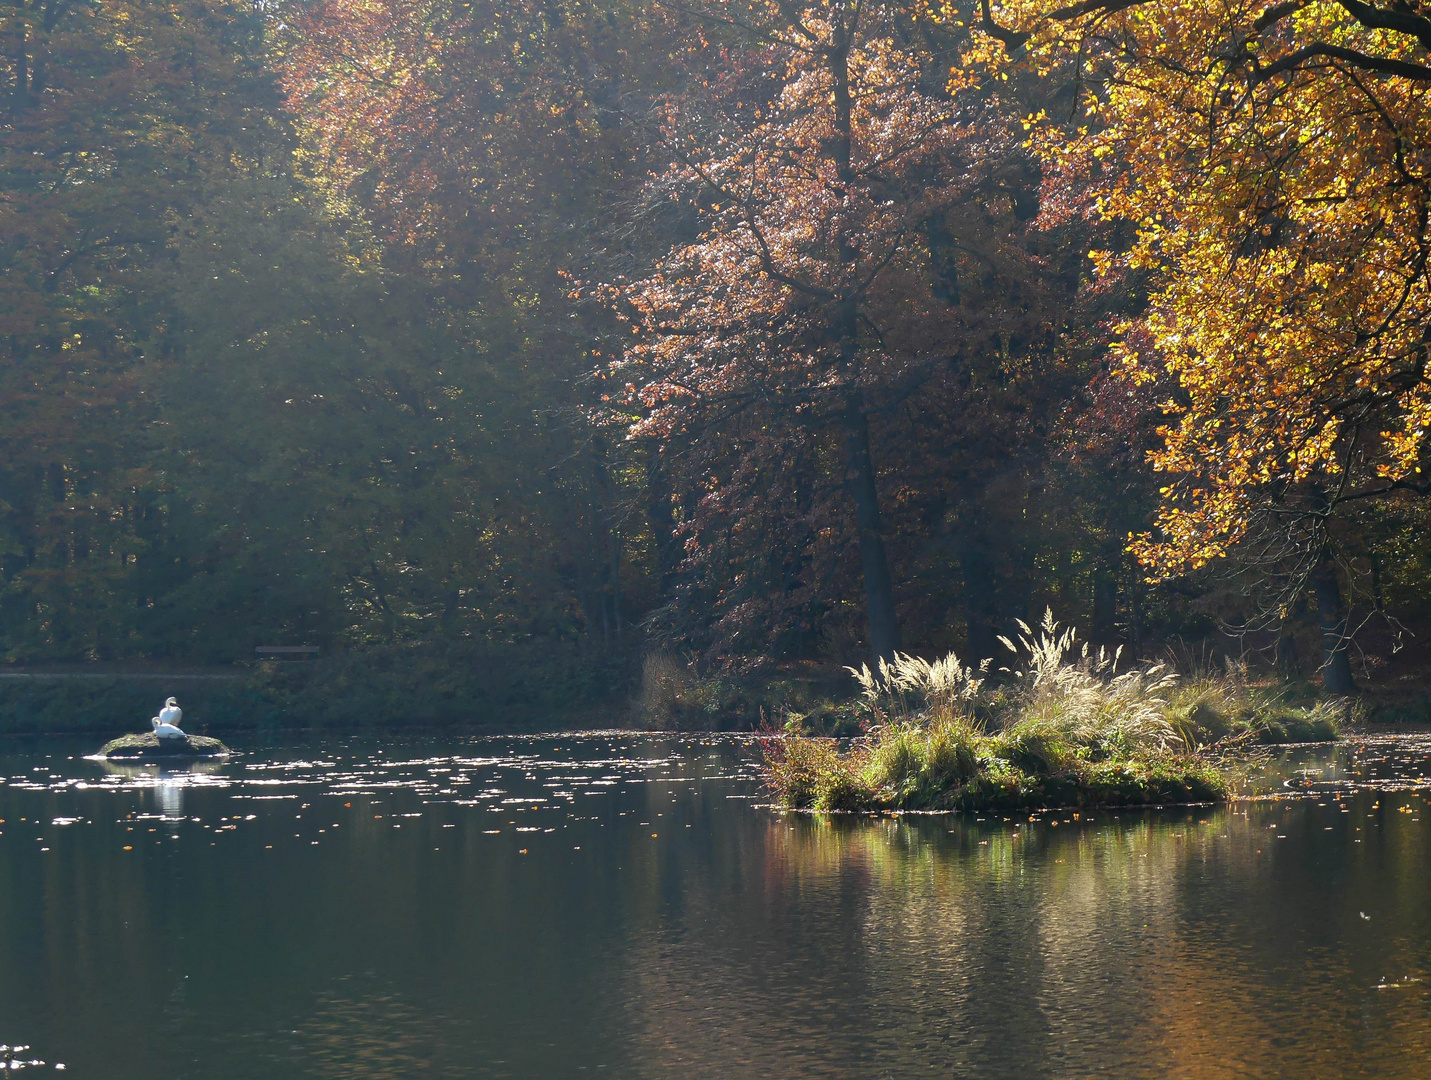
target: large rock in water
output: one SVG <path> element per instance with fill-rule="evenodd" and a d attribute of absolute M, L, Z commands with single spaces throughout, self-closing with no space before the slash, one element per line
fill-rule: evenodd
<path fill-rule="evenodd" d="M 100 756 L 113 760 L 136 760 L 216 757 L 230 754 L 229 748 L 218 739 L 194 735 L 187 735 L 181 738 L 160 738 L 151 732 L 126 735 L 110 741 L 100 751 Z"/>

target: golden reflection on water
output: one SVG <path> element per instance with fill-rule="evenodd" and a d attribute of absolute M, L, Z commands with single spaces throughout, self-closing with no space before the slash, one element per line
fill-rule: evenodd
<path fill-rule="evenodd" d="M 441 1025 L 391 991 L 362 986 L 362 981 L 350 977 L 341 981 L 337 987 L 318 1002 L 316 1010 L 302 1021 L 300 1051 L 304 1057 L 303 1074 L 318 1080 L 408 1080 L 419 1075 L 434 1075 L 434 1058 L 441 1056 Z"/>
<path fill-rule="evenodd" d="M 880 996 L 897 995 L 926 1024 L 934 1013 L 955 1027 L 980 1018 L 992 1007 L 1023 1020 L 1004 1032 L 1008 1050 L 1044 1062 L 1093 1060 L 1113 1075 L 1154 1075 L 1202 1080 L 1282 1075 L 1290 1045 L 1313 1075 L 1339 1075 L 1347 1062 L 1359 1063 L 1345 1075 L 1431 1076 L 1426 945 L 1390 928 L 1399 913 L 1427 909 L 1427 831 L 1413 824 L 1411 807 L 1388 813 L 1385 797 L 1357 802 L 1358 826 L 1300 821 L 1310 806 L 1278 804 L 1072 818 L 1069 812 L 976 823 L 965 817 L 904 816 L 875 819 L 790 815 L 772 820 L 766 832 L 766 875 L 773 888 L 814 899 L 834 881 L 859 881 L 862 932 L 857 939 Z M 1339 865 L 1331 876 L 1365 877 L 1365 891 L 1344 881 L 1323 899 L 1298 881 Z M 977 1069 L 978 1060 L 999 1056 L 977 1037 L 950 1065 Z M 1375 917 L 1355 907 L 1348 895 L 1374 896 L 1382 904 Z M 1295 846 L 1299 833 L 1327 831 L 1312 854 Z M 1350 963 L 1349 938 L 1363 962 Z M 1376 971 L 1396 971 L 1391 984 Z"/>

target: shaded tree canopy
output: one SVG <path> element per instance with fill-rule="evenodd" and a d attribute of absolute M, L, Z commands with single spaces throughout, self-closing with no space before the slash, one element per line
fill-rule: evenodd
<path fill-rule="evenodd" d="M 1100 641 L 1138 646 L 1225 630 L 1259 647 L 1305 635 L 1335 654 L 1372 611 L 1413 626 L 1424 594 L 1428 202 L 1423 158 L 1428 29 L 1415 9 L 1349 2 L 1206 6 L 1166 0 L 928 6 L 853 0 L 569 0 L 499 3 L 480 0 L 14 0 L 0 10 L 0 350 L 0 656 L 11 663 L 93 660 L 234 661 L 262 643 L 318 643 L 359 656 L 440 655 L 449 669 L 510 656 L 578 699 L 619 689 L 631 658 L 667 651 L 729 668 L 828 665 L 905 649 L 996 656 L 998 635 L 1049 606 Z"/>

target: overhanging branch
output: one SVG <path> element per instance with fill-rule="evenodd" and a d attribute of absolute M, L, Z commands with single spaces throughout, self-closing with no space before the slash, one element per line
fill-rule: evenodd
<path fill-rule="evenodd" d="M 1402 8 L 1398 10 L 1386 10 L 1360 0 L 1338 0 L 1342 7 L 1361 25 L 1370 29 L 1385 29 L 1415 37 L 1426 49 L 1431 49 L 1431 20 Z"/>
<path fill-rule="evenodd" d="M 1253 72 L 1251 80 L 1254 84 L 1264 82 L 1282 73 L 1298 68 L 1307 61 L 1316 57 L 1323 57 L 1337 60 L 1362 70 L 1420 81 L 1431 82 L 1431 67 L 1405 61 L 1371 55 L 1340 46 L 1315 43 L 1292 52 L 1265 66 L 1259 67 Z"/>
<path fill-rule="evenodd" d="M 1027 42 L 1031 35 L 1025 32 L 1012 30 L 999 25 L 994 21 L 991 11 L 990 0 L 981 0 L 982 25 L 985 31 L 998 40 L 1002 42 L 1010 53 L 1015 52 Z"/>
<path fill-rule="evenodd" d="M 1049 18 L 1055 21 L 1070 21 L 1095 12 L 1102 14 L 1113 14 L 1154 0 L 1080 0 L 1080 2 L 1055 10 L 1049 14 Z"/>

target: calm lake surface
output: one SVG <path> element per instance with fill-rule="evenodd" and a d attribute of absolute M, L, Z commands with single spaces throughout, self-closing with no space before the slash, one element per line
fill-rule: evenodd
<path fill-rule="evenodd" d="M 428 740 L 335 739 L 288 747 L 241 746 L 242 757 L 189 771 L 119 769 L 82 758 L 89 744 L 0 742 L 0 1034 L 26 1078 L 54 1073 L 107 1080 L 473 1077 L 1180 1077 L 1431 1077 L 1431 737 L 1387 737 L 1283 753 L 1265 791 L 1283 797 L 1216 808 L 1090 814 L 817 819 L 762 809 L 757 744 L 746 739 L 598 735 Z"/>

